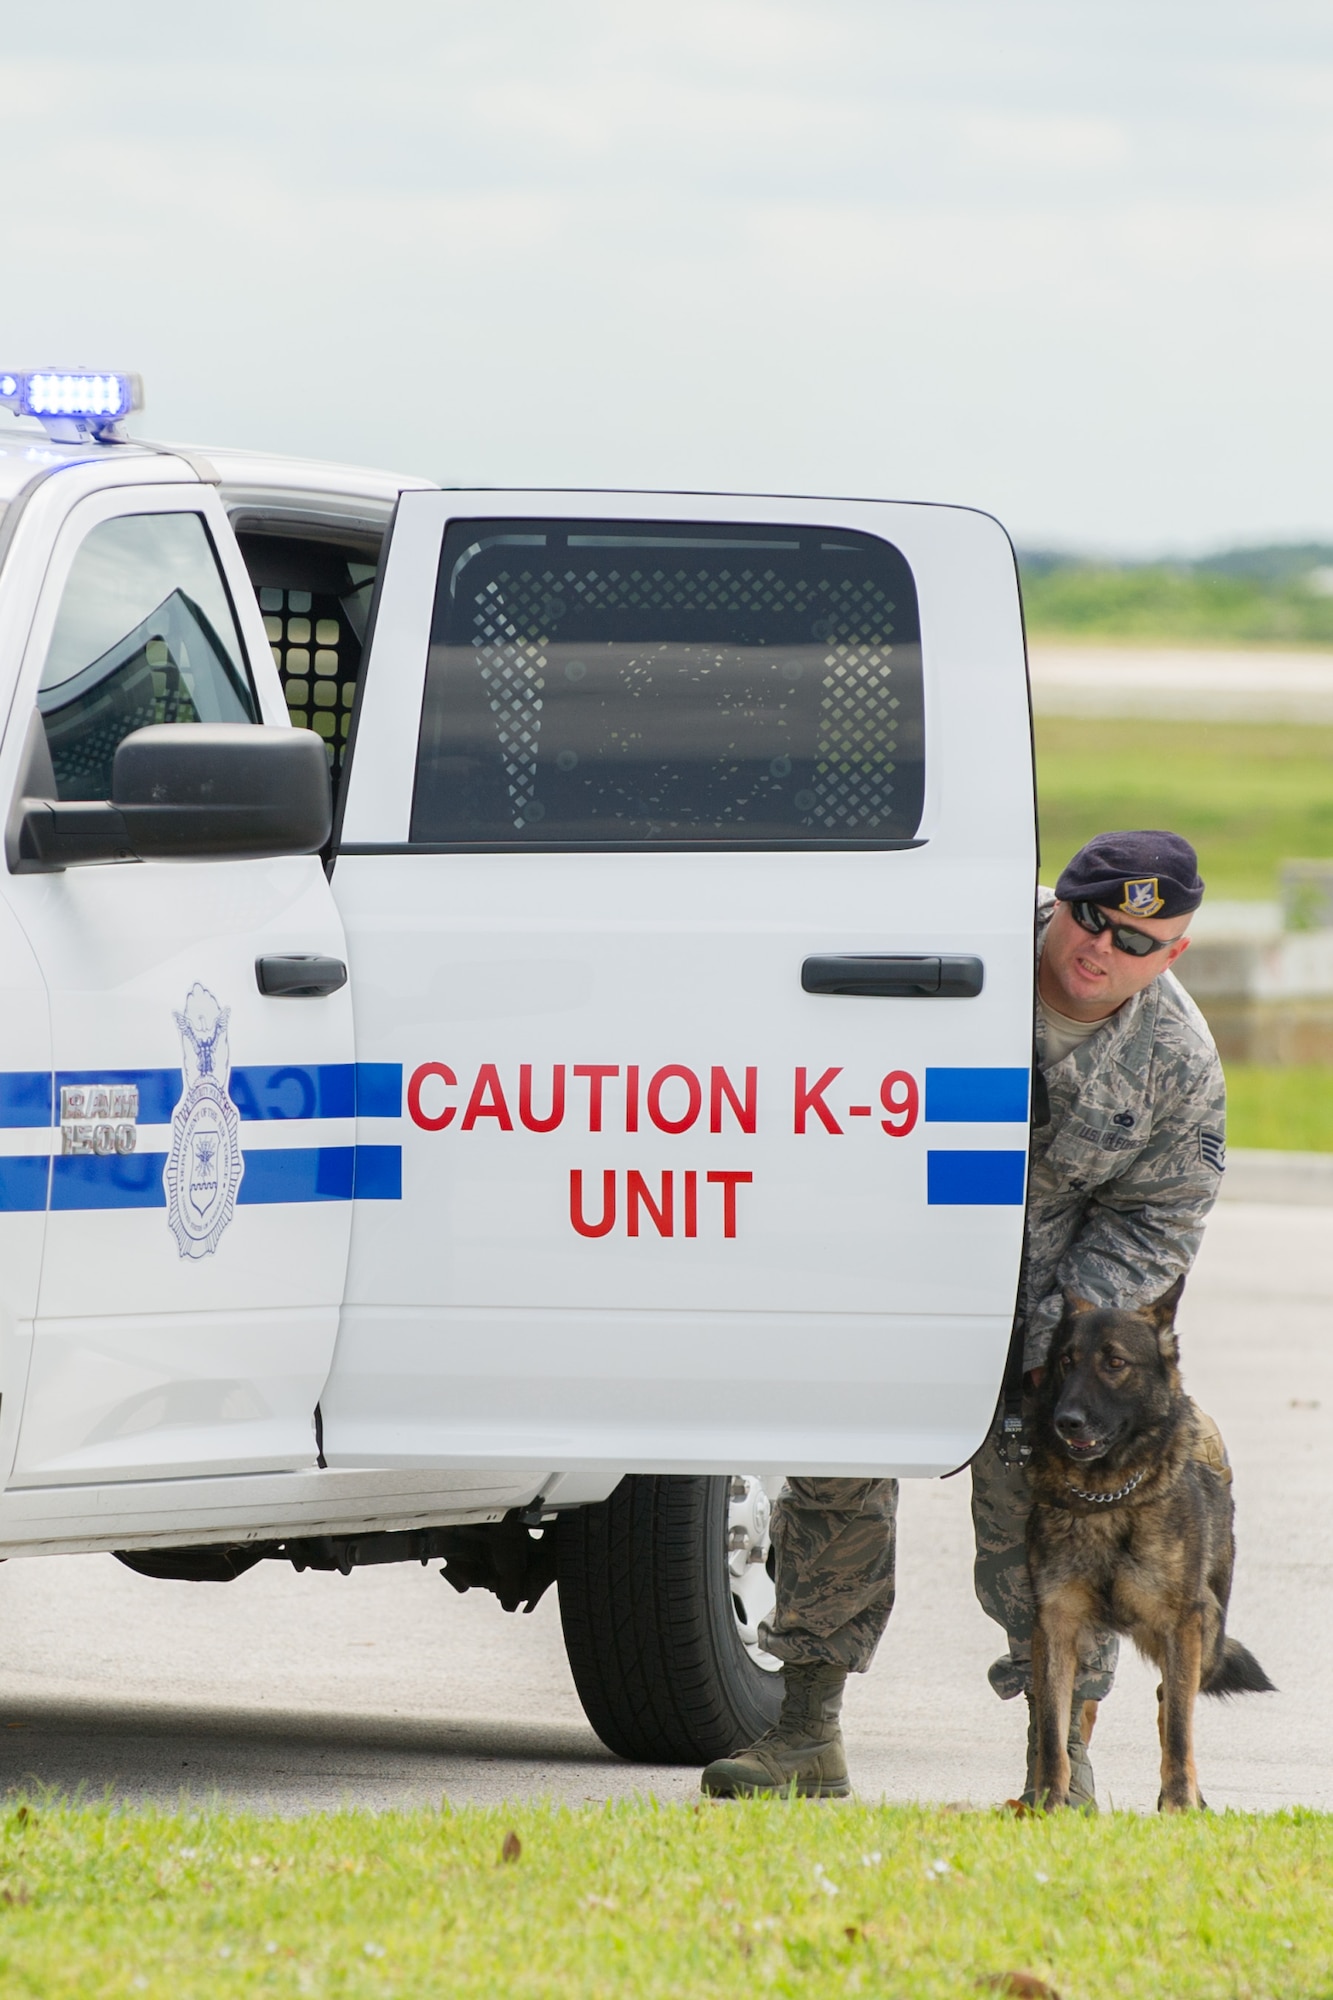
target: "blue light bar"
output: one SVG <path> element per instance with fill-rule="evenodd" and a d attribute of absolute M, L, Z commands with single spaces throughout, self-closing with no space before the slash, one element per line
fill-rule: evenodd
<path fill-rule="evenodd" d="M 98 436 L 111 433 L 120 420 L 143 407 L 142 381 L 139 375 L 88 371 L 0 371 L 0 406 L 9 408 L 19 415 L 39 419 L 52 435 L 63 437 Z"/>

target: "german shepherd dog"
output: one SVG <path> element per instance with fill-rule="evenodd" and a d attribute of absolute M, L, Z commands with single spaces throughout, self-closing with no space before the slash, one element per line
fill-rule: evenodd
<path fill-rule="evenodd" d="M 1161 1782 L 1158 1809 L 1176 1811 L 1201 1806 L 1192 1747 L 1195 1695 L 1271 1691 L 1272 1684 L 1252 1653 L 1224 1632 L 1234 1564 L 1232 1477 L 1217 1430 L 1183 1392 L 1174 1323 L 1183 1277 L 1156 1303 L 1135 1312 L 1101 1309 L 1069 1294 L 1038 1394 L 1030 1471 L 1034 1503 L 1028 1527 L 1028 1560 L 1036 1607 L 1032 1673 L 1038 1740 L 1036 1797 L 1050 1808 L 1067 1804 L 1070 1775 L 1067 1741 L 1077 1660 L 1092 1627 L 1126 1634 L 1163 1675 L 1159 1695 Z"/>

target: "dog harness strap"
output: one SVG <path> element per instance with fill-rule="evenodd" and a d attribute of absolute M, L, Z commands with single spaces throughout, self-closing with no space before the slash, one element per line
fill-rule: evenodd
<path fill-rule="evenodd" d="M 1026 1275 L 1029 1253 L 1029 1219 L 1025 1213 L 1020 1273 L 1020 1296 L 1007 1353 L 996 1426 L 997 1452 L 1002 1464 L 1023 1466 L 1031 1458 L 1032 1446 L 1025 1433 L 1023 1406 L 1024 1355 L 1027 1331 L 1023 1316 L 1021 1290 Z M 1045 1075 L 1040 1063 L 1034 1010 L 1030 1113 L 1030 1128 L 1044 1128 L 1051 1123 L 1051 1107 Z"/>
<path fill-rule="evenodd" d="M 1032 1445 L 1026 1434 L 1023 1404 L 1024 1353 L 1026 1340 L 1026 1329 L 1020 1307 L 1016 1310 L 1007 1353 L 995 1428 L 997 1455 L 1003 1464 L 1017 1466 L 1025 1465 L 1031 1457 Z M 1025 1220 L 1023 1239 L 1023 1268 L 1027 1258 L 1028 1232 Z"/>

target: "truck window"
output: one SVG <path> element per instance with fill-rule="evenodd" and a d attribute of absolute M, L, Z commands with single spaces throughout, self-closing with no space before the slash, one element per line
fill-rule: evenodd
<path fill-rule="evenodd" d="M 256 722 L 258 713 L 226 589 L 203 519 L 195 514 L 152 513 L 115 518 L 91 529 L 77 551 L 60 604 L 36 699 L 48 740 L 60 800 L 103 800 L 109 797 L 116 746 L 127 734 L 155 723 Z"/>
<path fill-rule="evenodd" d="M 348 541 L 304 524 L 279 533 L 271 522 L 256 526 L 253 509 L 234 522 L 243 558 L 255 589 L 293 724 L 314 730 L 325 742 L 336 792 L 345 761 L 373 589 L 380 559 L 380 537 L 365 535 Z"/>
<path fill-rule="evenodd" d="M 893 546 L 869 534 L 781 526 L 513 520 L 454 522 L 446 534 L 438 579 L 410 829 L 412 843 L 469 847 L 579 845 L 893 845 L 916 836 L 923 798 L 922 676 L 916 592 L 908 564 Z"/>

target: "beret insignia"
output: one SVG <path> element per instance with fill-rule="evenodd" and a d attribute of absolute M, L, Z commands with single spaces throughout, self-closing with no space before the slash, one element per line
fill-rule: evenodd
<path fill-rule="evenodd" d="M 1158 878 L 1125 881 L 1123 899 L 1118 907 L 1125 913 L 1145 917 L 1153 917 L 1162 909 L 1164 899 L 1160 896 Z"/>

